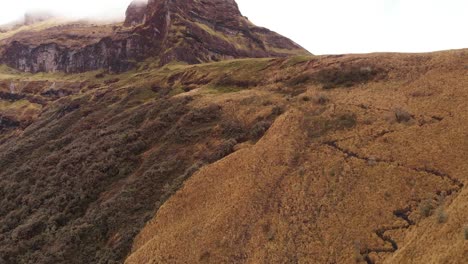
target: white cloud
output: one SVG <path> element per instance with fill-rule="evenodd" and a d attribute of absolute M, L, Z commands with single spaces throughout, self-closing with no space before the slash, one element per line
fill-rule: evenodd
<path fill-rule="evenodd" d="M 132 0 L 0 0 L 0 23 L 6 23 L 22 17 L 26 12 L 41 11 L 47 11 L 65 16 L 71 18 L 77 18 L 92 17 L 102 19 L 114 18 L 118 17 L 123 18 L 127 7 Z"/>
<path fill-rule="evenodd" d="M 254 23 L 265 26 L 291 38 L 315 54 L 344 53 L 360 53 L 382 51 L 413 52 L 422 52 L 446 49 L 468 48 L 468 35 L 465 30 L 468 25 L 468 1 L 462 0 L 347 0 L 237 0 L 241 9 Z"/>
<path fill-rule="evenodd" d="M 249 17 L 254 23 L 271 29 L 291 38 L 315 54 L 344 53 L 356 53 L 382 51 L 421 52 L 445 49 L 468 48 L 468 35 L 466 29 L 468 22 L 468 1 L 463 0 L 314 0 L 237 0 L 243 14 Z M 123 17 L 126 8 L 132 0 L 0 0 L 0 23 L 4 23 L 17 18 L 29 10 L 48 10 L 55 11 L 70 17 L 93 17 L 106 18 L 119 16 Z"/>

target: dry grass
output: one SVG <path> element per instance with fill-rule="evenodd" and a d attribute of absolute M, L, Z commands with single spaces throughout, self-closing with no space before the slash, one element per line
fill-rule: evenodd
<path fill-rule="evenodd" d="M 310 73 L 297 72 L 284 66 L 284 61 L 271 61 L 259 85 L 239 92 L 215 95 L 226 100 L 253 93 L 260 90 L 288 98 L 294 96 L 296 88 L 309 95 L 318 94 L 334 99 L 326 103 L 311 103 L 301 100 L 288 100 L 288 110 L 275 121 L 264 137 L 255 145 L 238 151 L 217 163 L 205 167 L 188 180 L 183 188 L 171 198 L 141 233 L 134 244 L 133 254 L 127 259 L 127 263 L 164 262 L 170 257 L 177 262 L 205 261 L 210 263 L 231 262 L 280 263 L 290 261 L 352 263 L 358 254 L 361 261 L 365 256 L 356 253 L 352 241 L 360 240 L 363 248 L 377 248 L 386 243 L 375 235 L 375 229 L 395 225 L 395 212 L 410 205 L 412 201 L 430 196 L 440 190 L 449 190 L 453 183 L 437 174 L 438 170 L 457 178 L 466 175 L 466 142 L 460 133 L 448 131 L 466 126 L 467 114 L 458 110 L 455 118 L 419 126 L 414 122 L 408 122 L 408 116 L 416 120 L 446 113 L 446 109 L 461 109 L 466 103 L 463 98 L 468 98 L 464 85 L 468 80 L 462 75 L 461 52 L 418 55 L 375 55 L 317 58 Z M 400 248 L 394 255 L 374 256 L 382 261 L 388 256 L 389 263 L 405 263 L 409 256 L 416 256 L 413 263 L 429 263 L 431 257 L 443 262 L 445 257 L 461 261 L 463 246 L 443 234 L 458 225 L 445 225 L 443 229 L 431 225 L 430 221 L 422 221 L 420 226 L 398 230 L 399 234 L 422 232 L 426 235 L 413 235 L 415 241 L 405 241 L 389 232 Z M 353 85 L 353 89 L 330 89 L 323 91 L 312 70 L 320 69 L 321 63 L 349 65 L 349 71 L 324 73 L 324 84 L 329 81 L 333 87 L 345 87 Z M 432 87 L 442 87 L 431 92 L 440 96 L 406 100 L 404 95 L 428 86 L 426 82 L 433 82 Z M 465 218 L 462 199 L 458 199 L 451 206 L 450 222 Z M 419 221 L 417 214 L 429 216 L 435 208 L 422 204 L 408 215 L 408 220 Z M 426 73 L 418 65 L 429 60 L 433 70 L 423 80 L 415 77 Z M 389 114 L 407 125 L 403 126 L 397 122 L 388 122 L 386 118 Z M 384 75 L 360 74 L 382 68 Z M 438 247 L 434 241 L 445 245 L 453 244 L 448 252 Z M 393 110 L 404 101 L 406 111 L 397 113 Z M 446 214 L 435 213 L 438 220 L 447 221 Z M 290 67 L 305 67 L 300 59 Z M 370 70 L 360 68 L 364 64 L 373 65 Z M 455 101 L 445 96 L 457 93 Z M 457 210 L 458 217 L 452 216 L 453 210 Z M 282 93 L 286 89 L 291 89 L 289 94 Z M 359 122 L 365 118 L 373 122 Z M 234 126 L 228 131 L 237 131 Z M 413 65 L 405 69 L 404 64 Z"/>
<path fill-rule="evenodd" d="M 140 69 L 117 75 L 95 72 L 76 75 L 18 75 L 5 69 L 5 83 L 16 78 L 28 81 L 66 79 L 70 81 L 87 80 L 88 84 L 77 93 L 47 103 L 46 111 L 16 139 L 0 144 L 2 182 L 9 193 L 21 189 L 15 184 L 24 179 L 37 188 L 29 190 L 31 207 L 45 194 L 39 191 L 50 187 L 56 197 L 64 197 L 65 208 L 77 208 L 88 215 L 66 211 L 65 216 L 49 219 L 48 207 L 35 206 L 46 213 L 36 221 L 20 223 L 4 218 L 6 237 L 19 238 L 27 246 L 20 248 L 8 239 L 0 249 L 26 262 L 33 260 L 28 249 L 41 248 L 42 239 L 60 242 L 65 256 L 80 257 L 81 262 L 93 262 L 88 256 L 120 261 L 127 255 L 133 237 L 160 206 L 164 204 L 135 240 L 128 263 L 168 262 L 257 263 L 319 262 L 352 263 L 357 256 L 353 241 L 360 241 L 359 252 L 390 245 L 376 235 L 375 230 L 416 222 L 410 229 L 402 228 L 384 234 L 395 240 L 400 249 L 393 254 L 372 254 L 379 261 L 403 263 L 414 256 L 414 263 L 462 261 L 464 246 L 458 236 L 446 236 L 447 232 L 458 233 L 468 217 L 466 207 L 467 193 L 460 189 L 457 199 L 450 200 L 450 221 L 442 227 L 417 216 L 426 214 L 426 209 L 419 211 L 414 202 L 457 187 L 445 175 L 465 182 L 467 149 L 466 134 L 468 117 L 465 108 L 468 95 L 463 65 L 465 51 L 415 55 L 382 54 L 314 57 L 311 64 L 307 59 L 255 59 L 228 61 L 194 66 L 175 64 L 160 68 L 148 60 Z M 353 68 L 365 64 L 385 71 L 386 75 L 354 81 L 352 89 L 322 89 L 323 84 L 313 78 L 293 86 L 289 81 L 337 65 Z M 13 212 L 23 219 L 29 219 L 29 211 L 17 207 L 18 200 L 3 203 L 4 215 Z M 394 109 L 403 104 L 416 122 L 397 123 Z M 411 92 L 423 90 L 438 96 L 413 97 Z M 63 225 L 56 233 L 46 231 L 56 220 Z M 406 220 L 394 213 L 411 209 Z M 70 192 L 87 199 L 65 199 Z M 77 233 L 82 241 L 71 240 Z M 222 84 L 236 89 L 223 90 Z M 30 175 L 43 177 L 37 182 Z M 311 101 L 300 100 L 305 94 Z M 74 226 L 81 221 L 88 225 Z M 51 264 L 60 260 L 47 259 Z M 406 233 L 413 239 L 404 239 Z"/>

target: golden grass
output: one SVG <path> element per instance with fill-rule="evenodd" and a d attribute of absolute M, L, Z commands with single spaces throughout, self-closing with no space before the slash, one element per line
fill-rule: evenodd
<path fill-rule="evenodd" d="M 199 71 L 196 76 L 207 69 L 215 77 L 227 72 L 233 77 L 261 78 L 264 84 L 238 93 L 229 91 L 211 92 L 218 87 L 206 86 L 197 102 L 217 102 L 232 115 L 242 111 L 256 111 L 255 105 L 265 99 L 274 105 L 280 104 L 272 97 L 278 91 L 285 92 L 284 82 L 278 81 L 304 74 L 310 74 L 322 67 L 353 65 L 356 61 L 389 70 L 384 79 L 355 84 L 351 87 L 325 90 L 312 82 L 300 88 L 303 96 L 281 96 L 289 110 L 275 122 L 266 135 L 257 144 L 248 146 L 214 164 L 205 167 L 187 181 L 183 188 L 164 205 L 135 241 L 133 251 L 126 262 L 133 263 L 195 262 L 214 263 L 286 263 L 295 261 L 307 263 L 354 263 L 356 254 L 370 250 L 368 257 L 377 263 L 463 263 L 466 257 L 466 242 L 460 233 L 468 217 L 467 202 L 468 190 L 459 187 L 446 175 L 465 183 L 468 179 L 467 113 L 466 108 L 468 77 L 465 73 L 466 51 L 418 55 L 395 54 L 350 55 L 342 57 L 298 57 L 275 61 L 234 61 L 201 65 L 190 69 Z M 417 200 L 435 199 L 437 191 L 447 191 L 456 188 L 459 194 L 453 193 L 447 197 L 446 212 L 448 216 L 443 225 L 437 223 L 437 214 L 426 219 L 419 216 Z M 392 252 L 392 245 L 375 232 L 383 228 L 396 229 L 382 233 L 396 242 L 399 249 L 393 254 L 373 252 L 379 250 Z M 403 109 L 414 116 L 408 122 L 398 122 L 395 109 Z M 311 97 L 321 94 L 330 100 L 322 104 L 300 98 Z M 415 225 L 394 212 L 410 207 L 408 217 Z M 313 58 L 318 60 L 307 69 L 303 63 Z M 343 117 L 353 116 L 353 122 L 342 125 Z"/>

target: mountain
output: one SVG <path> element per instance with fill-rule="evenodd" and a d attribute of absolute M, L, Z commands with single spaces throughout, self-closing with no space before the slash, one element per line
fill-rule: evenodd
<path fill-rule="evenodd" d="M 468 226 L 467 191 L 468 170 L 467 49 L 421 54 L 310 55 L 291 41 L 272 32 L 252 25 L 241 15 L 234 1 L 206 0 L 155 0 L 146 5 L 136 2 L 130 5 L 124 23 L 100 24 L 88 21 L 65 21 L 52 18 L 0 34 L 0 51 L 11 51 L 16 44 L 17 54 L 3 53 L 0 71 L 0 263 L 129 263 L 464 263 L 467 257 Z M 61 52 L 84 61 L 67 60 L 62 66 Z"/>
<path fill-rule="evenodd" d="M 50 26 L 42 30 L 25 30 L 12 36 L 0 37 L 0 43 L 3 47 L 0 51 L 0 62 L 18 70 L 28 72 L 51 72 L 60 71 L 72 73 L 103 69 L 115 72 L 122 72 L 135 67 L 136 63 L 151 58 L 158 61 L 160 66 L 172 62 L 184 62 L 192 64 L 236 58 L 288 56 L 294 54 L 309 54 L 305 50 L 290 40 L 266 29 L 255 26 L 242 16 L 235 1 L 216 0 L 200 1 L 191 0 L 175 1 L 171 0 L 151 1 L 146 6 L 137 0 L 128 7 L 125 26 L 117 25 L 97 26 L 93 24 L 83 23 Z"/>

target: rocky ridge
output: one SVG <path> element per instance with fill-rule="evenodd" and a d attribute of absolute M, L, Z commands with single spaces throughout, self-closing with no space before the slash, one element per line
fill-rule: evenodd
<path fill-rule="evenodd" d="M 179 1 L 159 0 L 148 2 L 147 7 L 139 2 L 133 2 L 127 11 L 127 16 L 124 26 L 141 25 L 128 30 L 115 24 L 113 31 L 104 36 L 95 39 L 92 43 L 71 46 L 67 43 L 73 41 L 77 33 L 72 29 L 61 37 L 52 41 L 47 38 L 48 30 L 30 34 L 29 39 L 35 39 L 38 34 L 46 35 L 41 42 L 30 43 L 23 39 L 17 39 L 16 34 L 0 42 L 0 61 L 16 69 L 27 72 L 52 72 L 61 71 L 70 73 L 104 69 L 114 72 L 120 72 L 128 70 L 135 66 L 136 62 L 152 57 L 161 65 L 176 61 L 192 64 L 236 58 L 257 57 L 276 57 L 294 54 L 309 54 L 304 49 L 288 39 L 266 29 L 254 26 L 246 18 L 242 16 L 235 1 L 206 0 L 202 1 Z M 94 34 L 95 29 L 88 29 L 88 35 L 81 33 L 80 37 L 85 39 Z"/>

